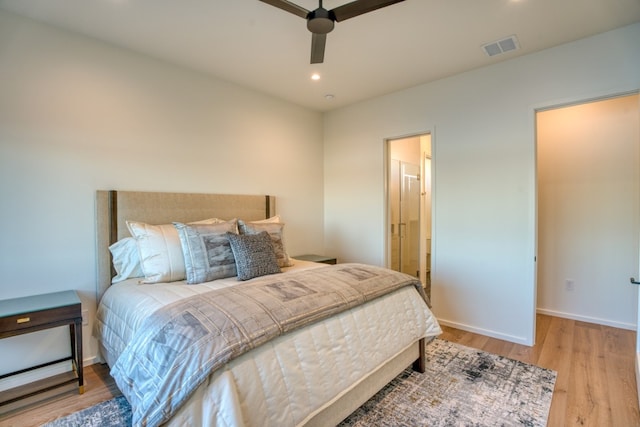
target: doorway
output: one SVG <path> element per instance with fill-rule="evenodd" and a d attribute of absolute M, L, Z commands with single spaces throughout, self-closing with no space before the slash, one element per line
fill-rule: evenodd
<path fill-rule="evenodd" d="M 432 166 L 430 133 L 403 138 L 387 140 L 387 233 L 387 267 L 420 278 L 426 293 L 430 297 L 431 279 L 431 264 L 432 196 L 431 173 Z"/>
<path fill-rule="evenodd" d="M 640 114 L 638 93 L 555 108 L 536 112 L 538 222 L 537 312 L 545 314 L 627 329 L 636 328 L 637 290 L 629 285 L 629 277 L 636 272 L 638 263 L 638 236 L 640 232 Z"/>

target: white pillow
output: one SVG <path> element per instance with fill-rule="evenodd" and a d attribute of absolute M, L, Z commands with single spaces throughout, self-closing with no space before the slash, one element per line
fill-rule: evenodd
<path fill-rule="evenodd" d="M 181 243 L 176 229 L 173 224 L 151 225 L 142 222 L 126 221 L 129 231 L 136 241 L 142 270 L 145 278 L 142 283 L 153 283 L 179 281 L 186 279 L 186 272 Z M 212 218 L 192 223 L 193 224 L 214 224 L 225 221 L 216 218 Z"/>
<path fill-rule="evenodd" d="M 112 262 L 117 274 L 112 280 L 112 283 L 116 283 L 129 278 L 142 277 L 144 274 L 141 268 L 138 248 L 135 239 L 131 237 L 126 237 L 111 245 L 109 249 L 112 255 Z"/>
<path fill-rule="evenodd" d="M 253 223 L 280 223 L 282 222 L 279 214 L 274 216 L 267 219 L 262 220 L 250 221 Z"/>

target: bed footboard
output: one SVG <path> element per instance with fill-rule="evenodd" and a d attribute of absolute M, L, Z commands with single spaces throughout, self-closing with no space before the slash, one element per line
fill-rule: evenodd
<path fill-rule="evenodd" d="M 423 338 L 415 342 L 401 353 L 387 362 L 376 370 L 372 372 L 359 383 L 350 390 L 346 392 L 322 410 L 311 416 L 302 423 L 305 427 L 311 427 L 332 425 L 336 425 L 363 404 L 380 390 L 414 361 L 414 369 L 419 360 L 426 359 L 424 347 L 427 340 Z M 426 369 L 425 361 L 421 366 Z"/>

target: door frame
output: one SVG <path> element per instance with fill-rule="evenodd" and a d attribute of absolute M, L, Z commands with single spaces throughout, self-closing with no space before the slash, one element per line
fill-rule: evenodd
<path fill-rule="evenodd" d="M 435 134 L 434 130 L 427 130 L 427 131 L 385 138 L 383 141 L 384 211 L 383 217 L 384 225 L 384 266 L 390 269 L 391 259 L 391 239 L 390 220 L 391 216 L 390 189 L 391 167 L 391 142 L 399 140 L 413 138 L 418 138 L 426 135 L 430 136 L 431 154 L 431 172 L 430 176 L 431 190 L 431 219 L 432 223 L 431 248 L 431 277 L 433 277 L 434 263 L 434 232 L 435 216 L 434 212 L 435 176 Z M 419 257 L 426 260 L 426 245 L 421 243 L 424 239 L 424 230 L 422 226 L 424 222 L 424 209 L 421 209 L 420 216 L 420 252 Z M 423 149 L 421 148 L 419 162 L 421 177 L 424 177 L 424 157 Z M 424 207 L 425 197 L 424 192 L 421 190 L 420 205 Z M 426 275 L 421 262 L 420 272 L 421 280 Z M 421 179 L 422 186 L 425 179 Z"/>
<path fill-rule="evenodd" d="M 536 153 L 534 157 L 534 162 L 535 190 L 534 195 L 535 203 L 534 242 L 535 247 L 534 252 L 534 299 L 533 328 L 532 335 L 535 340 L 536 332 L 537 296 L 538 292 L 538 266 L 537 262 L 538 250 L 538 172 L 537 143 L 538 139 L 537 132 L 537 113 L 541 111 L 566 107 L 593 102 L 603 101 L 609 99 L 640 94 L 640 90 L 635 89 L 611 93 L 606 93 L 578 99 L 566 100 L 559 102 L 542 104 L 532 107 L 533 115 L 533 119 L 534 149 Z M 635 362 L 635 371 L 637 395 L 638 402 L 640 403 L 640 292 L 639 290 L 637 300 Z M 638 98 L 638 110 L 640 115 L 640 96 Z M 638 273 L 640 276 L 640 257 L 638 263 Z M 640 246 L 640 235 L 637 242 Z M 632 276 L 631 281 L 635 281 Z"/>
<path fill-rule="evenodd" d="M 640 290 L 638 293 L 637 307 L 636 324 L 636 353 L 635 362 L 636 380 L 637 398 L 640 405 Z M 640 91 L 636 91 L 639 95 L 638 100 L 638 110 L 640 115 Z M 640 271 L 640 256 L 639 258 L 639 273 Z M 640 243 L 640 235 L 638 240 Z M 630 282 L 634 282 L 633 278 Z"/>

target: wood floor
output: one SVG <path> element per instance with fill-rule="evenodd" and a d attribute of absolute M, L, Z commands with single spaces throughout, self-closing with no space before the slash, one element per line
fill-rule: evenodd
<path fill-rule="evenodd" d="M 558 372 L 548 423 L 549 427 L 566 426 L 620 427 L 640 426 L 640 415 L 636 390 L 635 373 L 635 332 L 538 314 L 536 345 L 531 348 L 443 326 L 444 333 L 440 338 L 489 352 L 554 370 Z M 74 392 L 63 394 L 44 402 L 4 415 L 0 415 L 0 427 L 14 426 L 18 427 L 35 426 L 111 398 L 119 394 L 104 365 L 93 365 L 85 369 L 86 381 L 85 392 L 82 396 Z"/>
<path fill-rule="evenodd" d="M 636 332 L 632 331 L 543 315 L 537 315 L 536 345 L 532 347 L 519 345 L 450 328 L 443 327 L 444 333 L 440 338 L 553 370 L 558 373 L 548 421 L 549 427 L 568 426 L 618 427 L 640 426 L 640 420 L 635 375 L 635 346 Z"/>

